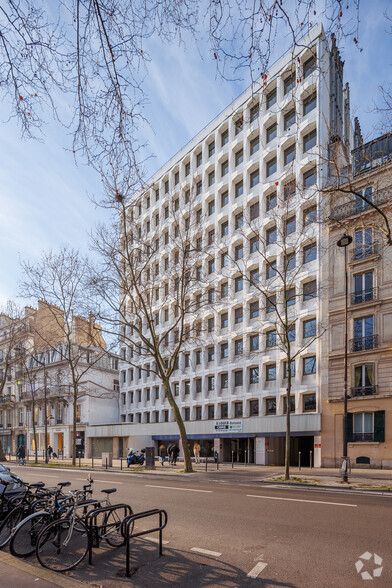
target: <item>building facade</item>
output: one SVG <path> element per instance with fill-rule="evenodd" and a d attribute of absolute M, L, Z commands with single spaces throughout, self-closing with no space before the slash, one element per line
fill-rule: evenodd
<path fill-rule="evenodd" d="M 350 158 L 351 172 L 347 182 L 333 195 L 328 250 L 325 260 L 329 286 L 323 306 L 329 326 L 325 341 L 325 357 L 324 370 L 327 375 L 323 389 L 322 466 L 333 467 L 339 465 L 343 450 L 344 337 L 345 329 L 345 253 L 336 246 L 338 239 L 345 233 L 353 238 L 347 249 L 348 298 L 347 303 L 347 373 L 348 405 L 347 423 L 348 441 L 348 455 L 353 465 L 367 465 L 386 468 L 392 468 L 392 392 L 391 387 L 392 353 L 392 247 L 387 244 L 387 226 L 381 214 L 391 223 L 392 139 L 390 135 L 385 135 L 365 144 L 361 141 L 359 125 L 357 124 L 358 143 Z M 361 199 L 359 195 L 364 195 L 368 202 Z M 375 210 L 371 204 L 376 205 L 380 210 Z"/>
<path fill-rule="evenodd" d="M 205 246 L 211 246 L 210 257 L 202 269 L 217 297 L 202 317 L 205 335 L 203 343 L 185 344 L 172 379 L 174 395 L 186 425 L 191 445 L 197 439 L 208 456 L 217 451 L 221 460 L 249 461 L 261 464 L 284 464 L 284 452 L 287 370 L 292 374 L 291 424 L 292 430 L 292 463 L 297 463 L 301 451 L 303 463 L 321 464 L 321 432 L 320 361 L 323 329 L 321 302 L 323 248 L 320 241 L 325 227 L 319 222 L 320 194 L 318 189 L 327 176 L 328 143 L 337 136 L 349 146 L 352 134 L 349 118 L 348 88 L 343 86 L 343 67 L 334 40 L 330 48 L 321 27 L 317 27 L 304 42 L 303 46 L 284 55 L 261 80 L 243 94 L 205 128 L 152 178 L 149 184 L 134 200 L 133 228 L 156 226 L 161 234 L 159 258 L 163 282 L 165 265 L 170 267 L 171 253 L 164 239 L 165 233 L 172 230 L 166 208 L 186 205 L 188 192 L 195 190 L 194 214 L 202 219 L 201 237 Z M 88 433 L 95 438 L 106 438 L 111 446 L 140 447 L 148 442 L 158 445 L 178 438 L 178 430 L 160 381 L 145 366 L 139 370 L 137 357 L 128 362 L 130 349 L 123 348 L 120 366 L 120 425 L 91 428 Z M 280 343 L 283 284 L 275 278 L 286 276 L 290 301 L 285 311 L 290 318 L 290 341 L 294 358 L 288 369 L 286 349 Z M 268 297 L 259 294 L 268 290 Z"/>

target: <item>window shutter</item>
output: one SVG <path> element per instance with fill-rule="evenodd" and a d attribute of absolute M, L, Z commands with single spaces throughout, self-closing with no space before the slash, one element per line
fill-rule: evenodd
<path fill-rule="evenodd" d="M 385 440 L 385 411 L 376 411 L 374 414 L 374 441 L 380 442 L 384 442 Z"/>
<path fill-rule="evenodd" d="M 347 440 L 348 442 L 352 442 L 354 441 L 353 434 L 353 415 L 352 413 L 348 413 L 347 416 Z"/>

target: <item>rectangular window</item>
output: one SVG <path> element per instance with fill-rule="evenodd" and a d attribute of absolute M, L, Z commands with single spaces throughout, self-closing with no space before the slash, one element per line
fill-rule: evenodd
<path fill-rule="evenodd" d="M 249 318 L 252 319 L 257 318 L 259 315 L 259 302 L 257 301 L 253 301 L 255 302 L 251 302 L 249 306 Z"/>
<path fill-rule="evenodd" d="M 235 198 L 237 198 L 243 194 L 243 181 L 241 180 L 235 184 Z"/>
<path fill-rule="evenodd" d="M 234 124 L 235 126 L 235 135 L 239 134 L 242 131 L 243 127 L 243 118 L 242 116 L 236 120 Z"/>
<path fill-rule="evenodd" d="M 284 200 L 286 201 L 295 196 L 296 190 L 296 184 L 295 180 L 291 180 L 284 185 L 284 190 L 283 188 L 284 194 Z"/>
<path fill-rule="evenodd" d="M 189 421 L 190 419 L 190 408 L 188 407 L 187 406 L 184 410 L 184 419 L 185 421 Z"/>
<path fill-rule="evenodd" d="M 197 182 L 196 187 L 196 195 L 200 195 L 202 191 L 202 182 L 201 180 Z"/>
<path fill-rule="evenodd" d="M 317 96 L 316 92 L 315 92 L 303 100 L 303 115 L 305 116 L 309 113 L 314 109 L 316 108 L 317 100 Z"/>
<path fill-rule="evenodd" d="M 256 137 L 250 141 L 250 155 L 252 155 L 256 153 L 259 149 L 260 144 L 259 141 L 259 136 Z"/>
<path fill-rule="evenodd" d="M 243 258 L 244 250 L 243 245 L 241 244 L 235 247 L 235 260 L 239 260 Z"/>
<path fill-rule="evenodd" d="M 296 264 L 296 257 L 295 252 L 291 252 L 284 257 L 284 266 L 286 271 L 289 271 L 295 268 Z"/>
<path fill-rule="evenodd" d="M 316 68 L 316 61 L 315 56 L 313 56 L 305 62 L 303 66 L 303 78 L 306 79 Z"/>
<path fill-rule="evenodd" d="M 277 237 L 277 230 L 275 225 L 274 227 L 272 227 L 266 231 L 266 237 L 267 245 L 273 244 L 276 243 Z"/>
<path fill-rule="evenodd" d="M 292 125 L 296 123 L 296 113 L 295 109 L 292 109 L 284 115 L 284 130 L 288 130 Z"/>
<path fill-rule="evenodd" d="M 229 264 L 229 257 L 227 252 L 225 252 L 221 254 L 221 267 L 227 267 Z"/>
<path fill-rule="evenodd" d="M 287 329 L 287 337 L 289 341 L 295 341 L 295 323 L 294 325 L 290 325 Z"/>
<path fill-rule="evenodd" d="M 195 356 L 196 361 L 196 365 L 200 365 L 201 364 L 201 360 L 202 356 L 201 350 L 196 350 L 195 354 L 196 358 Z"/>
<path fill-rule="evenodd" d="M 274 312 L 276 309 L 276 296 L 274 295 L 266 298 L 266 311 L 267 313 Z"/>
<path fill-rule="evenodd" d="M 185 165 L 185 177 L 189 176 L 190 172 L 190 162 L 187 162 Z"/>
<path fill-rule="evenodd" d="M 317 248 L 316 243 L 311 243 L 303 248 L 303 263 L 305 264 L 314 260 L 317 259 Z"/>
<path fill-rule="evenodd" d="M 214 324 L 214 317 L 210 317 L 207 322 L 208 330 L 209 333 L 214 332 L 215 329 Z"/>
<path fill-rule="evenodd" d="M 276 398 L 267 398 L 266 401 L 266 414 L 269 415 L 275 415 L 276 413 Z"/>
<path fill-rule="evenodd" d="M 169 182 L 170 181 L 166 180 L 164 185 L 165 193 L 168 193 L 169 191 Z"/>
<path fill-rule="evenodd" d="M 243 308 L 241 307 L 235 309 L 235 324 L 238 324 L 243 322 Z"/>
<path fill-rule="evenodd" d="M 351 300 L 352 304 L 356 304 L 361 303 L 375 299 L 374 280 L 374 275 L 373 270 L 369 272 L 362 273 L 354 276 L 354 291 L 351 296 Z"/>
<path fill-rule="evenodd" d="M 307 171 L 303 174 L 303 182 L 304 188 L 307 188 L 315 184 L 317 176 L 316 172 L 316 168 L 314 167 Z"/>
<path fill-rule="evenodd" d="M 296 218 L 297 217 L 293 216 L 288 219 L 286 219 L 285 224 L 285 232 L 286 236 L 287 236 L 294 233 L 296 230 Z"/>
<path fill-rule="evenodd" d="M 184 366 L 187 367 L 185 368 L 190 367 L 190 355 L 189 353 L 185 353 L 184 356 Z"/>
<path fill-rule="evenodd" d="M 268 143 L 274 139 L 277 135 L 277 124 L 276 122 L 266 129 L 266 142 Z"/>
<path fill-rule="evenodd" d="M 235 155 L 235 166 L 237 166 L 243 162 L 243 150 L 242 148 L 236 152 Z"/>
<path fill-rule="evenodd" d="M 295 148 L 296 150 L 295 144 L 294 144 L 285 149 L 284 152 L 284 165 L 286 165 L 294 161 L 295 157 Z"/>
<path fill-rule="evenodd" d="M 174 179 L 174 183 L 176 186 L 179 182 L 179 173 L 178 170 L 175 174 Z"/>
<path fill-rule="evenodd" d="M 275 192 L 272 193 L 266 196 L 266 209 L 267 211 L 271 210 L 275 208 L 277 204 L 277 193 Z"/>
<path fill-rule="evenodd" d="M 221 206 L 222 208 L 227 205 L 229 200 L 228 191 L 226 191 L 221 194 Z"/>
<path fill-rule="evenodd" d="M 266 176 L 268 177 L 275 173 L 277 170 L 277 159 L 278 158 L 274 157 L 266 163 Z"/>
<path fill-rule="evenodd" d="M 291 366 L 290 371 L 292 377 L 296 376 L 295 375 L 295 362 L 296 361 L 292 360 L 290 366 Z M 284 378 L 287 379 L 288 375 L 287 365 L 287 361 L 284 361 L 283 368 L 284 366 Z"/>
<path fill-rule="evenodd" d="M 289 76 L 284 79 L 284 95 L 285 95 L 295 87 L 295 81 L 296 77 L 295 76 L 295 72 L 292 72 Z"/>
<path fill-rule="evenodd" d="M 228 143 L 229 137 L 229 136 L 227 128 L 225 131 L 221 133 L 221 145 L 222 147 Z"/>
<path fill-rule="evenodd" d="M 260 179 L 259 176 L 259 169 L 257 169 L 250 174 L 250 188 L 252 188 L 259 184 Z"/>
<path fill-rule="evenodd" d="M 197 378 L 195 381 L 196 394 L 197 393 L 201 393 L 202 391 L 202 382 L 201 378 Z"/>
<path fill-rule="evenodd" d="M 215 200 L 213 200 L 208 203 L 208 214 L 209 216 L 213 214 L 214 214 L 215 210 Z"/>
<path fill-rule="evenodd" d="M 221 175 L 222 177 L 226 175 L 228 173 L 229 169 L 229 164 L 228 159 L 221 164 Z"/>
<path fill-rule="evenodd" d="M 362 318 L 354 319 L 353 329 L 353 333 L 354 337 L 352 343 L 352 351 L 360 351 L 373 349 L 376 345 L 374 334 L 374 316 L 368 316 Z"/>
<path fill-rule="evenodd" d="M 307 357 L 303 358 L 303 373 L 304 375 L 315 374 L 316 372 L 316 356 L 310 356 L 312 357 Z"/>
<path fill-rule="evenodd" d="M 214 361 L 215 357 L 214 348 L 213 346 L 208 348 L 207 347 L 207 352 L 208 362 Z"/>
<path fill-rule="evenodd" d="M 223 419 L 228 417 L 228 405 L 227 403 L 223 403 L 220 406 L 220 410 L 222 420 Z"/>
<path fill-rule="evenodd" d="M 316 280 L 313 280 L 313 281 L 305 283 L 303 286 L 303 300 L 306 301 L 315 298 L 317 295 L 317 287 Z"/>
<path fill-rule="evenodd" d="M 214 243 L 215 237 L 215 232 L 214 230 L 210 230 L 208 233 L 208 244 L 211 245 Z"/>
<path fill-rule="evenodd" d="M 221 376 L 221 389 L 228 388 L 228 373 L 222 373 Z M 227 417 L 227 414 L 226 415 Z"/>
<path fill-rule="evenodd" d="M 352 396 L 362 396 L 374 394 L 376 390 L 375 383 L 375 379 L 374 364 L 366 364 L 364 365 L 355 366 L 354 371 L 354 386 L 352 389 Z"/>
<path fill-rule="evenodd" d="M 213 171 L 208 174 L 208 185 L 209 187 L 213 185 L 215 182 L 215 171 Z"/>
<path fill-rule="evenodd" d="M 303 136 L 303 151 L 306 152 L 308 151 L 316 145 L 317 139 L 317 133 L 316 129 L 315 129 Z"/>
<path fill-rule="evenodd" d="M 252 270 L 251 270 L 249 275 L 250 283 L 253 285 L 257 285 L 259 282 L 259 270 L 260 269 L 256 268 Z"/>
<path fill-rule="evenodd" d="M 221 359 L 228 358 L 228 343 L 226 342 L 221 344 Z"/>
<path fill-rule="evenodd" d="M 255 400 L 251 400 L 249 403 L 249 416 L 258 416 L 259 414 L 259 402 L 256 398 Z"/>
<path fill-rule="evenodd" d="M 214 405 L 208 405 L 207 409 L 208 419 L 214 419 Z"/>
<path fill-rule="evenodd" d="M 234 407 L 234 414 L 235 418 L 239 418 L 243 417 L 243 403 L 241 402 L 235 402 Z"/>
<path fill-rule="evenodd" d="M 266 278 L 269 279 L 275 276 L 276 276 L 277 270 L 277 263 L 276 259 L 274 260 L 269 260 L 266 266 Z"/>
<path fill-rule="evenodd" d="M 196 406 L 195 413 L 195 420 L 200 421 L 202 418 L 202 407 L 200 406 Z"/>
<path fill-rule="evenodd" d="M 228 313 L 226 312 L 221 314 L 221 328 L 227 328 L 228 326 Z"/>
<path fill-rule="evenodd" d="M 259 248 L 259 241 L 258 237 L 255 236 L 250 239 L 250 254 L 257 252 Z"/>
<path fill-rule="evenodd" d="M 241 212 L 235 216 L 235 228 L 236 230 L 242 227 L 243 225 L 243 213 Z"/>
<path fill-rule="evenodd" d="M 259 112 L 259 104 L 257 103 L 250 108 L 250 122 L 252 122 L 257 119 Z"/>
<path fill-rule="evenodd" d="M 270 364 L 266 364 L 266 381 L 275 381 L 276 379 L 276 363 L 272 363 Z"/>
<path fill-rule="evenodd" d="M 372 255 L 375 253 L 375 245 L 373 237 L 373 232 L 372 228 L 367 228 L 363 229 L 359 229 L 355 230 L 354 235 L 354 260 L 363 259 Z"/>
<path fill-rule="evenodd" d="M 221 285 L 221 297 L 222 299 L 228 296 L 228 282 L 223 282 Z"/>
<path fill-rule="evenodd" d="M 235 278 L 235 292 L 238 292 L 243 290 L 243 277 L 241 276 L 239 276 Z"/>
<path fill-rule="evenodd" d="M 291 395 L 290 396 L 290 413 L 295 413 L 295 396 Z M 286 414 L 287 410 L 287 398 L 288 397 L 284 396 L 283 401 L 283 413 Z"/>
<path fill-rule="evenodd" d="M 196 167 L 199 167 L 202 163 L 202 154 L 201 152 L 196 155 Z"/>
<path fill-rule="evenodd" d="M 209 157 L 211 157 L 215 152 L 215 141 L 213 141 L 208 145 L 208 149 Z"/>
<path fill-rule="evenodd" d="M 303 225 L 306 226 L 312 224 L 312 223 L 317 221 L 317 206 L 313 206 L 303 211 Z"/>
<path fill-rule="evenodd" d="M 268 348 L 275 347 L 277 343 L 277 332 L 274 328 L 274 330 L 271 330 L 266 333 L 266 347 Z"/>
<path fill-rule="evenodd" d="M 302 398 L 303 398 L 303 411 L 306 412 L 315 412 L 316 408 L 316 395 L 314 392 L 311 394 L 304 394 Z"/>
<path fill-rule="evenodd" d="M 214 273 L 215 269 L 215 261 L 214 259 L 210 259 L 208 262 L 208 274 Z"/>
<path fill-rule="evenodd" d="M 310 319 L 303 322 L 303 338 L 313 337 L 316 336 L 316 319 Z"/>
<path fill-rule="evenodd" d="M 277 99 L 277 92 L 276 88 L 272 90 L 267 94 L 266 105 L 267 109 L 269 108 L 276 103 Z"/>
<path fill-rule="evenodd" d="M 250 338 L 250 351 L 257 351 L 259 348 L 259 336 L 257 335 L 251 335 Z"/>
<path fill-rule="evenodd" d="M 242 338 L 234 341 L 234 349 L 235 355 L 239 355 L 243 354 L 243 342 Z"/>
<path fill-rule="evenodd" d="M 249 368 L 249 378 L 250 384 L 254 384 L 259 383 L 259 368 L 257 367 L 253 367 Z"/>

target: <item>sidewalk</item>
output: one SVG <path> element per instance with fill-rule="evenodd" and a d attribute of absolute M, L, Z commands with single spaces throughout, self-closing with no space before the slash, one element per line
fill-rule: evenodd
<path fill-rule="evenodd" d="M 0 578 L 4 578 L 4 584 L 0 583 L 2 586 L 7 585 L 13 588 L 25 588 L 33 585 L 39 588 L 52 588 L 56 587 L 69 588 L 76 588 L 86 586 L 85 583 L 45 569 L 39 566 L 33 566 L 20 559 L 15 558 L 9 554 L 4 552 L 0 552 Z"/>

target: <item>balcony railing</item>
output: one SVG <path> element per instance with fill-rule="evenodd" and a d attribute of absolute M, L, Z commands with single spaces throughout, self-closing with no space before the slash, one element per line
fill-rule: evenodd
<path fill-rule="evenodd" d="M 353 171 L 354 175 L 359 175 L 370 171 L 376 168 L 386 164 L 392 160 L 392 135 L 388 133 L 354 149 L 353 152 Z"/>
<path fill-rule="evenodd" d="M 355 198 L 334 208 L 331 213 L 331 218 L 337 221 L 354 215 L 359 214 L 372 208 L 370 204 L 359 198 Z M 392 191 L 391 187 L 387 187 L 374 192 L 365 198 L 377 206 L 382 205 L 392 200 Z"/>
<path fill-rule="evenodd" d="M 377 386 L 373 385 L 374 386 L 364 386 L 352 387 L 351 390 L 351 396 L 353 397 L 366 396 L 373 395 L 377 393 Z"/>
<path fill-rule="evenodd" d="M 357 337 L 350 340 L 350 347 L 351 351 L 355 352 L 374 349 L 378 347 L 378 335 L 369 335 L 364 337 Z"/>
<path fill-rule="evenodd" d="M 9 394 L 5 394 L 5 395 L 0 396 L 0 401 L 1 403 L 12 402 L 14 400 L 14 396 Z"/>
<path fill-rule="evenodd" d="M 370 433 L 353 433 L 352 437 L 352 441 L 355 442 L 361 442 L 374 441 L 374 432 Z"/>
<path fill-rule="evenodd" d="M 358 291 L 351 293 L 351 304 L 353 305 L 371 301 L 377 299 L 377 288 L 366 288 L 366 289 L 359 291 Z"/>

